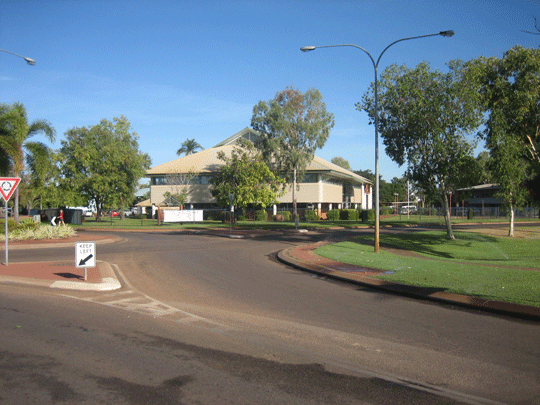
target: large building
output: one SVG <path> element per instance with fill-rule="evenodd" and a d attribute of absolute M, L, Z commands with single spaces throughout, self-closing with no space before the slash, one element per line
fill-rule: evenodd
<path fill-rule="evenodd" d="M 212 148 L 188 155 L 154 167 L 147 171 L 146 176 L 151 179 L 151 197 L 144 204 L 155 207 L 166 205 L 164 193 L 177 194 L 180 188 L 187 187 L 186 208 L 202 209 L 209 208 L 216 208 L 216 201 L 211 192 L 210 178 L 218 171 L 224 162 L 218 159 L 218 154 L 221 150 L 229 157 L 239 138 L 243 138 L 255 142 L 259 135 L 250 128 L 246 128 Z M 341 208 L 355 208 L 372 209 L 372 184 L 369 180 L 341 167 L 315 156 L 305 172 L 304 180 L 300 181 L 296 197 L 299 208 L 315 209 L 322 213 L 330 209 Z M 287 185 L 285 194 L 279 198 L 278 203 L 274 208 L 292 208 L 292 187 Z"/>

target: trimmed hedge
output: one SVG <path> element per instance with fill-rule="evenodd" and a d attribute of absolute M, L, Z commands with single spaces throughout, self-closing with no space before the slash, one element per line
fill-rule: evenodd
<path fill-rule="evenodd" d="M 305 210 L 304 213 L 304 219 L 307 221 L 317 221 L 319 220 L 319 216 L 316 210 Z"/>
<path fill-rule="evenodd" d="M 291 212 L 289 211 L 278 211 L 278 213 L 277 214 L 273 216 L 273 220 L 277 222 L 288 221 L 292 220 L 291 219 Z"/>
<path fill-rule="evenodd" d="M 350 220 L 354 221 L 358 220 L 358 211 L 357 211 L 353 209 L 344 209 L 340 210 L 340 219 L 343 220 Z"/>
<path fill-rule="evenodd" d="M 256 210 L 255 213 L 255 221 L 267 221 L 268 219 L 268 215 L 266 211 L 267 210 Z"/>
<path fill-rule="evenodd" d="M 330 221 L 335 221 L 339 220 L 340 216 L 340 211 L 337 209 L 332 209 L 327 212 L 327 219 Z"/>

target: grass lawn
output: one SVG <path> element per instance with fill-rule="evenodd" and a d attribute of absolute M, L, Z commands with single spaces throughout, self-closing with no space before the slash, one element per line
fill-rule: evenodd
<path fill-rule="evenodd" d="M 533 232 L 522 228 L 515 239 L 492 234 L 467 232 L 455 232 L 456 239 L 452 241 L 446 239 L 446 231 L 436 231 L 400 234 L 381 234 L 381 244 L 389 244 L 410 252 L 418 253 L 417 257 L 400 253 L 392 253 L 382 245 L 380 254 L 373 253 L 373 245 L 363 245 L 359 239 L 324 246 L 316 250 L 317 254 L 334 260 L 387 271 L 389 273 L 376 278 L 417 286 L 435 288 L 449 292 L 480 297 L 488 299 L 540 307 L 540 236 L 536 227 Z"/>
<path fill-rule="evenodd" d="M 99 223 L 94 217 L 85 219 L 82 225 L 75 226 L 82 229 L 90 228 L 95 229 L 172 229 L 199 228 L 214 228 L 218 227 L 228 228 L 230 224 L 219 221 L 205 221 L 201 223 L 169 223 L 158 225 L 157 219 L 139 219 L 128 217 L 123 221 L 118 217 L 110 217 L 104 216 Z M 387 218 L 381 220 L 381 226 L 403 226 L 426 225 L 437 225 L 444 226 L 444 218 L 433 216 L 412 216 L 408 219 L 405 215 L 402 216 L 394 216 Z M 369 226 L 374 226 L 374 221 L 315 221 L 311 222 L 300 222 L 300 228 L 306 229 L 320 229 L 338 227 L 351 228 Z M 239 221 L 232 226 L 247 229 L 294 229 L 294 222 L 252 221 Z M 491 219 L 476 219 L 470 220 L 459 218 L 453 218 L 452 222 L 456 224 L 465 223 L 494 222 L 507 222 L 505 218 Z M 526 218 L 519 220 L 530 221 L 531 219 Z"/>

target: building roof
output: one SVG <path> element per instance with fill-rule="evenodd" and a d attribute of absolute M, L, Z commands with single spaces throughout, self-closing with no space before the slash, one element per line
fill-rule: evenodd
<path fill-rule="evenodd" d="M 254 142 L 259 138 L 258 133 L 251 128 L 247 127 L 223 141 L 214 147 L 158 165 L 150 169 L 146 173 L 147 177 L 177 173 L 212 173 L 217 171 L 225 163 L 217 157 L 220 151 L 224 152 L 226 156 L 230 156 L 239 138 L 244 138 Z M 319 157 L 315 156 L 306 169 L 306 173 L 310 172 L 315 173 L 326 173 L 334 177 L 348 180 L 363 184 L 367 183 L 372 184 L 370 180 L 358 175 L 353 172 L 325 160 Z"/>
<path fill-rule="evenodd" d="M 209 173 L 218 171 L 220 166 L 224 165 L 223 161 L 218 159 L 218 154 L 221 150 L 228 156 L 230 156 L 235 145 L 227 145 L 225 146 L 211 148 L 179 158 L 151 168 L 146 173 L 147 176 L 156 175 L 165 175 L 175 173 L 187 173 L 191 172 L 198 173 Z"/>
<path fill-rule="evenodd" d="M 255 143 L 261 138 L 258 132 L 248 127 L 247 127 L 242 130 L 214 146 L 214 147 L 218 147 L 228 145 L 232 145 L 236 144 L 236 143 L 239 138 L 243 138 Z"/>
<path fill-rule="evenodd" d="M 457 189 L 457 191 L 479 190 L 491 190 L 499 189 L 500 187 L 500 185 L 495 183 L 491 184 L 483 184 L 475 186 L 464 188 Z"/>

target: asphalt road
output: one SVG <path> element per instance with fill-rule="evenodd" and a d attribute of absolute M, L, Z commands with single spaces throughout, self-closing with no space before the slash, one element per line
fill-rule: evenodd
<path fill-rule="evenodd" d="M 91 402 L 115 394 L 118 403 L 153 403 L 143 400 L 166 390 L 171 396 L 154 403 L 462 403 L 540 404 L 540 347 L 538 323 L 405 298 L 317 278 L 275 262 L 275 252 L 296 243 L 307 243 L 322 238 L 339 238 L 338 233 L 316 234 L 268 235 L 254 239 L 233 239 L 171 232 L 163 234 L 138 233 L 122 234 L 123 242 L 97 247 L 97 258 L 114 264 L 124 280 L 125 289 L 110 293 L 65 293 L 1 287 L 4 304 L 0 309 L 2 330 L 1 335 L 4 364 L 16 364 L 22 387 L 29 371 L 24 366 L 48 360 L 60 375 L 73 376 L 72 392 Z M 70 249 L 34 250 L 35 260 L 63 260 L 74 252 Z M 88 392 L 77 378 L 87 371 L 94 388 Z M 25 320 L 32 328 L 31 334 L 20 340 L 24 326 L 17 327 L 17 319 Z M 28 253 L 12 251 L 9 262 L 28 260 Z M 128 393 L 133 390 L 142 393 L 134 398 Z M 0 394 L 3 403 L 14 399 Z"/>

